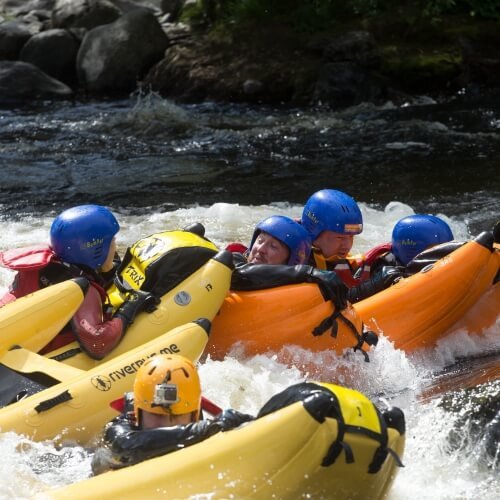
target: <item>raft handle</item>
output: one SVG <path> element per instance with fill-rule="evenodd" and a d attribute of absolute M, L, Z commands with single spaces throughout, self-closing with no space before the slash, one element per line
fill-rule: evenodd
<path fill-rule="evenodd" d="M 82 352 L 82 349 L 78 347 L 78 348 L 71 349 L 50 358 L 51 359 L 58 361 L 63 361 L 79 354 Z"/>
<path fill-rule="evenodd" d="M 55 397 L 42 402 L 34 408 L 37 413 L 41 413 L 41 412 L 49 410 L 54 407 L 65 402 L 69 401 L 73 399 L 71 395 L 68 390 L 67 390 Z"/>

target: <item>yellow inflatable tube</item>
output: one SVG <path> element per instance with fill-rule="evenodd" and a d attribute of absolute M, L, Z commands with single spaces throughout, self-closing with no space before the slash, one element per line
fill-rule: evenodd
<path fill-rule="evenodd" d="M 99 433 L 107 421 L 116 416 L 116 411 L 109 406 L 110 402 L 121 397 L 132 388 L 136 372 L 145 359 L 160 353 L 176 353 L 181 354 L 194 361 L 198 360 L 206 346 L 210 324 L 205 318 L 178 327 L 148 342 L 143 345 L 88 371 L 79 371 L 78 375 L 13 404 L 0 409 L 0 432 L 12 431 L 24 435 L 33 440 L 53 439 L 59 442 L 69 440 L 84 444 Z M 40 363 L 35 368 L 44 371 Z M 14 368 L 12 358 L 9 367 Z"/>
<path fill-rule="evenodd" d="M 334 418 L 308 406 L 305 401 L 299 401 L 230 431 L 220 433 L 196 445 L 126 468 L 111 472 L 56 490 L 44 492 L 44 498 L 70 498 L 74 500 L 88 498 L 118 498 L 122 499 L 153 498 L 207 498 L 216 499 L 239 498 L 288 498 L 375 499 L 382 498 L 392 483 L 397 467 L 394 457 L 389 454 L 382 458 L 379 470 L 368 472 L 381 443 L 368 434 L 353 431 L 357 426 L 383 435 L 389 447 L 401 458 L 404 450 L 404 428 L 381 428 L 372 404 L 360 393 L 337 386 L 328 385 L 339 401 L 343 419 Z M 352 461 L 348 461 L 342 451 L 330 464 L 328 458 L 332 448 L 340 440 L 352 450 Z M 340 427 L 346 432 L 341 436 Z"/>
<path fill-rule="evenodd" d="M 133 349 L 138 346 L 155 338 L 165 332 L 178 326 L 201 317 L 206 318 L 211 321 L 218 311 L 229 289 L 233 266 L 232 253 L 225 251 L 221 251 L 212 258 L 204 265 L 171 290 L 161 297 L 161 302 L 155 311 L 151 313 L 142 312 L 137 317 L 118 346 L 102 360 L 94 360 L 81 351 L 77 342 L 68 345 L 45 355 L 80 369 L 88 370 Z"/>
<path fill-rule="evenodd" d="M 68 322 L 81 304 L 89 285 L 87 280 L 83 278 L 76 278 L 40 290 L 12 302 L 0 308 L 0 356 L 10 349 L 13 345 L 19 345 L 27 349 L 37 352 L 47 344 Z"/>

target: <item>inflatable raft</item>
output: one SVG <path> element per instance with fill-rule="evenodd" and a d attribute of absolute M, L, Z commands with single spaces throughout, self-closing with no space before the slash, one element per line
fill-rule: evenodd
<path fill-rule="evenodd" d="M 220 308 L 229 289 L 233 265 L 232 254 L 227 251 L 218 252 L 215 246 L 203 238 L 187 231 L 167 231 L 140 240 L 131 248 L 148 264 L 162 266 L 161 280 L 144 279 L 146 275 L 139 276 L 140 271 L 133 261 L 130 253 L 125 257 L 120 276 L 126 276 L 131 283 L 125 281 L 120 285 L 112 287 L 108 292 L 115 308 L 119 306 L 134 283 L 142 283 L 141 289 L 155 293 L 161 300 L 155 311 L 151 313 L 140 312 L 119 345 L 102 360 L 93 360 L 81 350 L 78 343 L 74 342 L 61 348 L 46 354 L 46 356 L 74 367 L 87 370 L 124 353 L 178 326 L 202 317 L 212 320 Z M 167 258 L 158 263 L 155 251 L 160 245 Z M 192 257 L 194 252 L 198 256 L 197 260 Z"/>
<path fill-rule="evenodd" d="M 146 359 L 159 353 L 176 353 L 181 354 L 194 361 L 198 360 L 206 346 L 210 325 L 208 319 L 201 319 L 178 327 L 126 353 L 116 357 L 90 370 L 81 370 L 44 357 L 22 348 L 10 350 L 0 360 L 0 397 L 7 406 L 0 409 L 0 432 L 12 431 L 38 441 L 48 439 L 59 441 L 69 440 L 84 444 L 100 433 L 105 423 L 116 415 L 109 403 L 121 397 L 126 392 L 131 391 L 136 371 Z M 27 393 L 19 394 L 20 376 L 26 382 L 22 390 Z"/>
<path fill-rule="evenodd" d="M 391 485 L 404 450 L 404 415 L 396 407 L 382 414 L 362 393 L 329 384 L 321 384 L 326 388 L 318 394 L 306 396 L 301 400 L 285 396 L 287 390 L 271 399 L 259 413 L 258 418 L 235 429 L 217 434 L 198 444 L 119 470 L 112 471 L 59 489 L 43 492 L 43 498 L 118 498 L 122 499 L 157 498 L 324 498 L 378 499 L 383 497 Z"/>
<path fill-rule="evenodd" d="M 82 303 L 89 284 L 85 278 L 76 278 L 38 291 L 21 298 L 0 308 L 0 356 L 10 349 L 14 344 L 36 352 L 46 345 L 67 323 Z"/>
<path fill-rule="evenodd" d="M 473 240 L 468 242 L 435 263 L 379 293 L 341 311 L 335 311 L 332 303 L 324 301 L 317 286 L 312 284 L 294 285 L 250 292 L 231 292 L 224 302 L 219 314 L 215 317 L 207 352 L 215 359 L 222 359 L 236 343 L 242 343 L 246 354 L 253 355 L 269 351 L 279 352 L 284 345 L 294 345 L 313 351 L 336 350 L 340 355 L 347 347 L 368 348 L 363 335 L 363 326 L 378 335 L 383 334 L 393 342 L 395 347 L 410 352 L 420 348 L 433 346 L 441 338 L 477 304 L 484 300 L 483 308 L 490 309 L 489 319 L 483 326 L 496 321 L 499 314 L 499 283 L 500 251 L 494 247 L 491 233 L 484 233 Z M 471 317 L 468 322 L 483 322 L 482 315 Z M 481 332 L 482 328 L 470 328 L 471 333 Z"/>

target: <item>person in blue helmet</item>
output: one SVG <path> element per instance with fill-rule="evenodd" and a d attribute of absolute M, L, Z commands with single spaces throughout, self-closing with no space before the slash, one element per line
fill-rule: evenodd
<path fill-rule="evenodd" d="M 276 264 L 299 265 L 307 262 L 311 251 L 311 242 L 308 233 L 294 220 L 285 216 L 275 215 L 265 219 L 257 224 L 254 231 L 248 252 L 247 262 L 257 264 Z"/>
<path fill-rule="evenodd" d="M 37 290 L 72 278 L 85 277 L 89 284 L 84 300 L 67 327 L 39 352 L 46 353 L 63 346 L 77 339 L 83 350 L 94 359 L 101 359 L 119 343 L 129 325 L 140 310 L 152 307 L 152 297 L 144 292 L 138 292 L 123 304 L 112 318 L 104 313 L 107 280 L 113 276 L 118 261 L 115 237 L 120 227 L 115 217 L 107 207 L 89 204 L 74 207 L 64 211 L 53 220 L 50 231 L 50 245 L 43 244 L 32 247 L 9 250 L 0 254 L 0 264 L 17 272 L 8 292 L 0 300 L 0 307 Z"/>
<path fill-rule="evenodd" d="M 364 255 L 354 255 L 350 254 L 354 241 L 354 237 L 363 231 L 363 220 L 361 211 L 355 200 L 349 195 L 341 191 L 330 189 L 324 189 L 315 193 L 307 200 L 302 213 L 301 223 L 309 232 L 313 241 L 313 250 L 311 256 L 310 263 L 320 269 L 325 269 L 335 271 L 349 289 L 356 287 L 370 278 L 370 260 Z M 379 278 L 385 286 L 389 286 L 401 276 L 398 270 L 386 268 L 381 271 Z M 351 302 L 356 292 L 349 292 L 348 297 Z"/>
<path fill-rule="evenodd" d="M 434 262 L 458 248 L 463 243 L 453 242 L 453 234 L 448 224 L 442 219 L 436 216 L 425 214 L 415 214 L 400 219 L 393 228 L 391 242 L 378 246 L 366 253 L 366 260 L 370 265 L 371 277 L 349 290 L 349 301 L 356 302 L 366 298 L 386 288 L 402 277 L 411 275 L 419 271 L 427 265 Z M 387 279 L 388 275 L 395 278 L 391 282 Z"/>
<path fill-rule="evenodd" d="M 363 280 L 369 277 L 367 270 L 363 269 L 364 262 L 362 257 L 354 256 L 350 254 L 354 241 L 354 237 L 363 231 L 363 219 L 361 211 L 355 200 L 349 195 L 341 191 L 330 189 L 323 189 L 312 194 L 304 206 L 301 219 L 301 223 L 311 236 L 313 246 L 310 263 L 319 269 L 335 271 L 348 287 L 354 286 Z M 358 277 L 354 277 L 358 271 Z"/>
<path fill-rule="evenodd" d="M 308 233 L 301 224 L 286 216 L 274 215 L 263 220 L 256 225 L 248 250 L 232 244 L 229 248 L 237 249 L 233 254 L 235 269 L 232 276 L 231 286 L 232 290 L 254 290 L 301 283 L 317 283 L 326 301 L 331 299 L 338 308 L 343 310 L 346 306 L 347 288 L 334 272 L 325 272 L 307 264 L 311 251 L 311 240 Z"/>

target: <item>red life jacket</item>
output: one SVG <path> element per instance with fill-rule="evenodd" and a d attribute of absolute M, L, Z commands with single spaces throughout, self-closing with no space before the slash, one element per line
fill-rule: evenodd
<path fill-rule="evenodd" d="M 248 249 L 246 246 L 241 243 L 237 242 L 232 242 L 227 245 L 225 249 L 233 253 L 240 253 L 244 254 Z"/>
<path fill-rule="evenodd" d="M 48 245 L 37 245 L 34 246 L 8 250 L 0 253 L 0 265 L 11 270 L 18 271 L 14 280 L 10 287 L 9 291 L 0 299 L 0 307 L 17 299 L 35 291 L 40 288 L 39 275 L 41 270 L 47 266 L 50 262 L 58 260 L 55 254 Z"/>
<path fill-rule="evenodd" d="M 392 245 L 390 242 L 388 243 L 381 244 L 371 249 L 365 253 L 365 263 L 371 266 L 377 259 L 383 256 L 392 251 Z"/>
<path fill-rule="evenodd" d="M 63 264 L 48 245 L 37 245 L 34 246 L 8 250 L 0 253 L 0 265 L 17 272 L 8 292 L 0 299 L 0 307 L 1 307 L 17 299 L 42 288 L 40 281 L 40 274 L 43 269 L 52 262 Z M 50 343 L 40 350 L 41 354 L 55 350 L 77 339 L 70 328 L 64 328 L 59 334 L 54 337 Z M 106 290 L 93 280 L 89 279 L 90 284 L 98 291 L 103 305 L 106 300 Z M 75 271 L 75 278 L 78 274 L 85 275 L 76 265 L 68 268 Z"/>
<path fill-rule="evenodd" d="M 391 244 L 387 243 L 378 246 L 370 250 L 365 255 L 349 255 L 345 258 L 333 258 L 329 260 L 322 255 L 320 251 L 313 249 L 313 254 L 315 265 L 318 269 L 333 271 L 339 276 L 347 287 L 351 288 L 358 285 L 364 281 L 370 278 L 371 266 L 377 259 L 391 250 Z"/>

